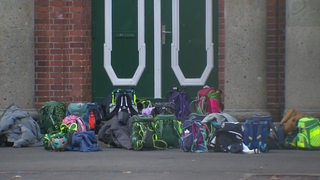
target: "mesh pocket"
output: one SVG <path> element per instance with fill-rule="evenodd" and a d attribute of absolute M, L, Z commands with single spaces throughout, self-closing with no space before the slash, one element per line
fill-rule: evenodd
<path fill-rule="evenodd" d="M 310 129 L 310 145 L 313 147 L 320 147 L 320 126 L 316 126 Z"/>

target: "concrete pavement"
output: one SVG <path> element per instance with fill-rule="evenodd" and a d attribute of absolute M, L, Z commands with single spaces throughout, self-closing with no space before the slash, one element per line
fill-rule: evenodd
<path fill-rule="evenodd" d="M 1 156 L 0 161 L 0 180 L 9 180 L 13 179 L 30 180 L 101 180 L 123 180 L 127 179 L 134 180 L 183 180 L 208 179 L 212 180 L 217 179 L 241 179 L 245 180 L 258 179 L 320 179 L 320 151 L 284 150 L 272 150 L 268 153 L 256 154 L 241 154 L 219 153 L 215 152 L 211 153 L 192 153 L 182 152 L 178 149 L 173 149 L 161 151 L 132 151 L 121 149 L 102 147 L 102 151 L 86 153 L 82 152 L 52 152 L 44 150 L 43 147 L 15 148 L 9 147 L 0 147 Z"/>

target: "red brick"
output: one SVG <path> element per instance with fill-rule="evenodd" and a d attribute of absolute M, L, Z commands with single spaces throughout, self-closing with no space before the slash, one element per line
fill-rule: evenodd
<path fill-rule="evenodd" d="M 267 35 L 266 49 L 267 65 L 267 106 L 269 111 L 272 115 L 274 119 L 278 119 L 284 110 L 284 80 L 278 77 L 283 76 L 284 72 L 284 57 L 283 55 L 285 50 L 284 43 L 284 31 L 285 17 L 284 19 L 285 11 L 285 0 L 271 0 L 267 2 Z"/>
<path fill-rule="evenodd" d="M 60 0 L 56 0 L 54 1 L 50 1 L 49 6 L 64 7 L 67 5 L 65 1 Z"/>

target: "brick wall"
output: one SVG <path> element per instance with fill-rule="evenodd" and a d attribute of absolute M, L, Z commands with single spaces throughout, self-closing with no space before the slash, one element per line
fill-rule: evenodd
<path fill-rule="evenodd" d="M 62 101 L 66 102 L 89 101 L 92 99 L 91 86 L 91 0 L 35 0 L 35 77 L 35 96 L 36 108 L 41 107 L 44 102 L 51 100 Z"/>
<path fill-rule="evenodd" d="M 224 73 L 225 65 L 224 67 L 225 57 L 225 32 L 224 9 L 224 0 L 219 0 L 218 3 L 218 34 L 219 32 L 218 39 L 218 76 L 219 80 L 218 85 L 220 90 L 221 89 L 224 93 Z"/>
<path fill-rule="evenodd" d="M 283 115 L 284 109 L 284 78 L 285 46 L 285 0 L 267 0 L 267 28 L 266 32 L 267 36 L 266 42 L 267 51 L 266 49 L 267 61 L 267 103 L 268 111 L 272 114 L 274 121 L 280 121 Z"/>

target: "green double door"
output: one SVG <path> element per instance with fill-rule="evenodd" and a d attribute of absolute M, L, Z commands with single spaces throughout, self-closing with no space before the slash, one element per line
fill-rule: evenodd
<path fill-rule="evenodd" d="M 192 96 L 196 95 L 197 90 L 205 85 L 217 86 L 218 79 L 217 52 L 217 31 L 217 4 L 216 0 L 107 0 L 103 1 L 94 0 L 92 3 L 93 24 L 92 59 L 92 66 L 93 100 L 99 102 L 109 94 L 114 88 L 134 88 L 137 92 L 138 97 L 152 99 L 165 99 L 169 90 L 175 87 L 183 88 Z"/>

